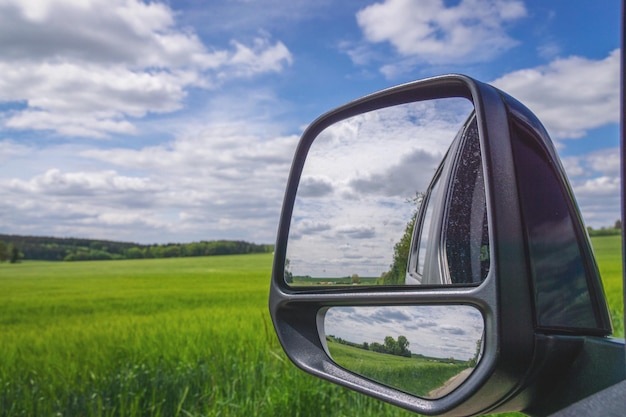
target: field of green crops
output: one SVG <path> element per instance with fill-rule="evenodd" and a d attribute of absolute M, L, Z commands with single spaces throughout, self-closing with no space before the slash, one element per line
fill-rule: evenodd
<path fill-rule="evenodd" d="M 307 375 L 289 363 L 278 344 L 267 311 L 267 299 L 272 255 L 262 255 L 64 263 L 28 262 L 14 265 L 0 264 L 0 416 L 407 416 L 412 414 Z M 619 240 L 603 236 L 594 241 L 608 296 L 614 304 L 615 318 L 621 314 L 621 273 Z"/>
<path fill-rule="evenodd" d="M 624 337 L 624 314 L 622 270 L 621 236 L 611 236 L 593 237 L 592 241 L 599 268 L 603 281 L 605 292 L 611 313 L 615 336 Z"/>

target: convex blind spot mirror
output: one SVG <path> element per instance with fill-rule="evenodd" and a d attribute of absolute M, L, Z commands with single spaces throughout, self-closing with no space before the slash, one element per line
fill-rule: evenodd
<path fill-rule="evenodd" d="M 583 222 L 555 150 L 541 122 L 520 102 L 491 86 L 458 74 L 417 81 L 374 93 L 326 113 L 311 124 L 304 133 L 297 148 L 286 191 L 277 237 L 269 304 L 274 327 L 285 352 L 296 365 L 309 373 L 421 414 L 458 416 L 514 411 L 544 415 L 624 379 L 624 343 L 608 338 L 612 330 L 602 285 Z M 572 378 L 591 382 L 571 388 Z"/>
<path fill-rule="evenodd" d="M 482 316 L 474 306 L 451 306 L 329 307 L 324 318 L 324 334 L 329 355 L 336 363 L 350 371 L 416 396 L 427 398 L 440 398 L 457 388 L 471 374 L 478 364 L 482 355 L 484 326 Z"/>

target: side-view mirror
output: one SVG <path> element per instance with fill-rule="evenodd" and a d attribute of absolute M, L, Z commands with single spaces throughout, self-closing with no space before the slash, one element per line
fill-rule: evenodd
<path fill-rule="evenodd" d="M 275 250 L 269 305 L 274 327 L 285 352 L 298 367 L 317 376 L 418 413 L 430 415 L 471 415 L 519 410 L 532 415 L 545 415 L 625 379 L 624 341 L 609 339 L 612 329 L 604 293 L 588 237 L 562 166 L 545 129 L 534 115 L 518 101 L 491 86 L 461 75 L 448 75 L 410 83 L 375 93 L 328 112 L 313 122 L 304 133 L 297 148 L 286 191 Z"/>

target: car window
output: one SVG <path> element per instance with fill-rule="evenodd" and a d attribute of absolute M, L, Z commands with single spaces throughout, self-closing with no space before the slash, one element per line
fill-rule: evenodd
<path fill-rule="evenodd" d="M 422 277 L 424 273 L 424 265 L 428 249 L 429 237 L 435 232 L 432 220 L 434 211 L 435 203 L 438 199 L 439 191 L 440 178 L 438 177 L 432 186 L 424 202 L 425 206 L 425 210 L 422 222 L 422 228 L 419 239 L 418 247 L 417 266 L 416 271 L 418 276 Z"/>
<path fill-rule="evenodd" d="M 459 150 L 453 160 L 446 162 L 447 168 L 443 168 L 428 190 L 421 209 L 420 228 L 416 246 L 417 255 L 415 264 L 410 268 L 408 280 L 412 277 L 422 284 L 470 284 L 483 282 L 489 270 L 489 239 L 484 178 L 477 124 L 474 116 L 459 134 Z M 438 214 L 438 210 L 445 210 L 445 213 Z M 445 187 L 440 182 L 445 181 Z"/>
<path fill-rule="evenodd" d="M 456 284 L 479 283 L 486 278 L 489 268 L 489 241 L 484 178 L 477 124 L 475 119 L 467 126 L 462 139 L 462 148 L 455 165 L 456 167 L 450 182 L 450 189 L 444 235 L 445 245 L 445 260 L 451 283 Z"/>

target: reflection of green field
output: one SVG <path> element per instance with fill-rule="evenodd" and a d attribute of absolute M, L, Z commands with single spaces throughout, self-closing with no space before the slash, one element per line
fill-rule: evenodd
<path fill-rule="evenodd" d="M 334 362 L 356 373 L 397 388 L 403 391 L 423 397 L 427 397 L 430 392 L 441 387 L 451 378 L 463 371 L 467 366 L 457 363 L 432 362 L 427 359 L 415 358 L 409 358 L 366 350 L 330 341 L 326 341 Z"/>
<path fill-rule="evenodd" d="M 359 282 L 356 284 L 353 283 L 351 277 L 326 278 L 322 278 L 306 276 L 294 276 L 292 285 L 299 286 L 322 285 L 376 285 L 379 278 L 373 277 L 359 277 Z"/>

